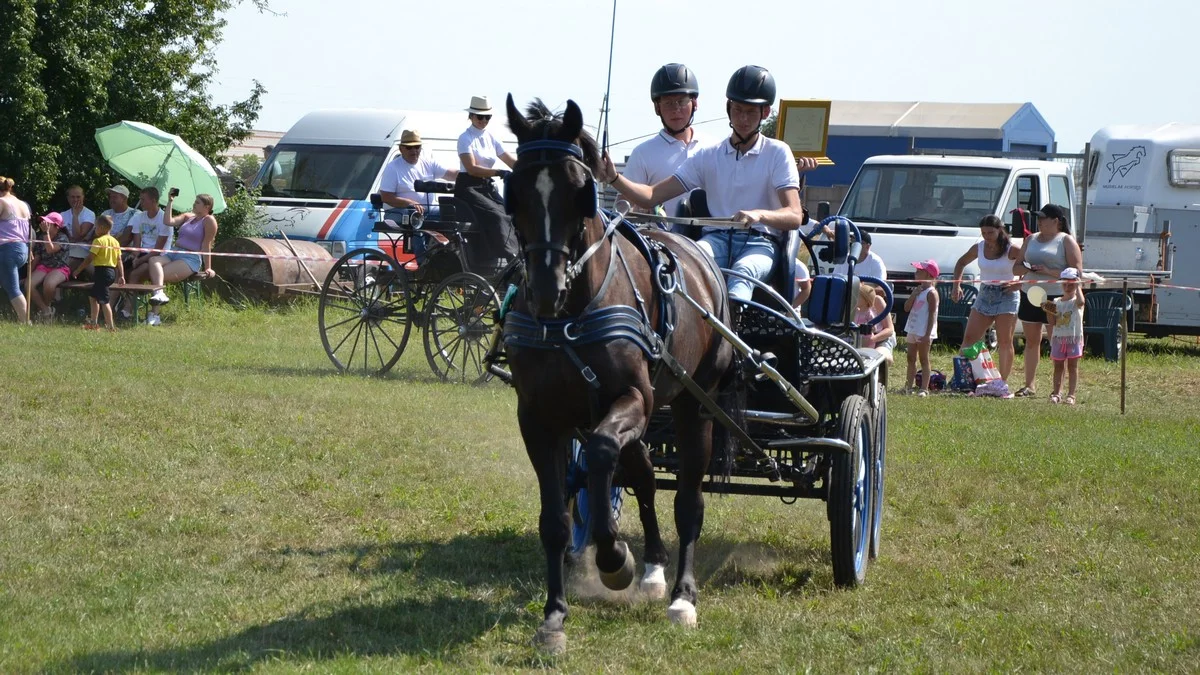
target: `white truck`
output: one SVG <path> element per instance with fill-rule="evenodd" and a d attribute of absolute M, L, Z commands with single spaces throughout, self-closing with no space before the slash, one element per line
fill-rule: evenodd
<path fill-rule="evenodd" d="M 906 298 L 911 286 L 902 282 L 915 279 L 911 262 L 933 258 L 938 264 L 944 278 L 951 278 L 957 259 L 980 239 L 978 224 L 985 215 L 995 215 L 1008 225 L 1011 236 L 1018 242 L 1037 226 L 1027 215 L 1048 202 L 1074 207 L 1076 200 L 1071 166 L 1060 162 L 982 157 L 914 155 L 887 155 L 868 158 L 855 178 L 838 213 L 849 218 L 872 237 L 872 251 L 884 259 L 890 280 L 897 281 L 896 294 Z M 974 262 L 965 269 L 964 280 L 977 278 L 980 269 Z"/>

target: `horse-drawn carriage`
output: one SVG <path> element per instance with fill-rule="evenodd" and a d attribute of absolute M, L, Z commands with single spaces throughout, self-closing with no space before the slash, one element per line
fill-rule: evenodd
<path fill-rule="evenodd" d="M 414 327 L 421 329 L 426 358 L 433 371 L 445 381 L 476 382 L 491 377 L 483 363 L 494 331 L 498 300 L 496 287 L 505 287 L 519 261 L 498 258 L 477 230 L 477 220 L 467 205 L 449 196 L 439 197 L 440 217 L 425 219 L 410 211 L 397 209 L 386 211 L 378 194 L 370 196 L 378 215 L 373 231 L 379 235 L 379 248 L 359 248 L 347 252 L 333 265 L 321 289 L 318 318 L 322 344 L 337 369 L 380 376 L 390 370 L 402 355 Z M 453 185 L 439 181 L 417 181 L 416 192 L 447 195 L 453 192 Z"/>
<path fill-rule="evenodd" d="M 675 490 L 675 521 L 680 540 L 679 565 L 667 615 L 676 623 L 695 624 L 697 590 L 692 565 L 703 519 L 703 491 L 825 500 L 835 584 L 853 587 L 864 580 L 868 560 L 878 554 L 886 453 L 886 359 L 882 353 L 857 346 L 871 327 L 854 324 L 859 283 L 877 283 L 891 308 L 891 292 L 881 280 L 855 278 L 852 265 L 859 251 L 857 227 L 845 218 L 831 219 L 836 236 L 828 242 L 803 242 L 794 230 L 778 245 L 771 283 L 756 282 L 751 302 L 730 301 L 721 269 L 692 240 L 654 228 L 634 229 L 625 214 L 600 213 L 594 177 L 600 151 L 582 128 L 582 115 L 571 101 L 564 116 L 554 116 L 538 101 L 523 116 L 508 98 L 508 123 L 521 142 L 505 199 L 526 258 L 519 291 L 502 324 L 504 350 L 488 354 L 494 374 L 510 376 L 518 396 L 517 420 L 542 493 L 539 528 L 548 563 L 548 598 L 535 641 L 549 652 L 565 649 L 566 600 L 562 565 L 571 550 L 593 545 L 601 581 L 611 589 L 628 588 L 636 574 L 632 553 L 619 538 L 615 498 L 624 487 L 636 497 L 646 543 L 642 590 L 652 597 L 665 597 L 667 555 L 658 527 L 654 496 L 658 487 Z M 802 244 L 850 265 L 849 277 L 816 276 L 806 321 L 792 307 L 796 256 Z M 732 221 L 700 220 L 695 212 L 685 221 L 736 228 Z"/>

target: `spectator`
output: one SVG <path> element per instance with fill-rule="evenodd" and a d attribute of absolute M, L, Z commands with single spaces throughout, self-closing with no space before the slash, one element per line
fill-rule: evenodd
<path fill-rule="evenodd" d="M 982 240 L 967 250 L 958 260 L 955 266 L 951 299 L 957 303 L 962 297 L 961 283 L 964 268 L 973 261 L 978 261 L 981 283 L 966 325 L 962 345 L 963 349 L 975 344 L 994 323 L 996 329 L 999 370 L 1002 380 L 1007 381 L 1015 356 L 1013 341 L 1019 303 L 1019 282 L 1014 281 L 1012 266 L 1020 251 L 1012 243 L 1000 219 L 994 215 L 987 215 L 979 222 Z"/>
<path fill-rule="evenodd" d="M 139 212 L 135 209 L 130 208 L 128 202 L 130 194 L 129 190 L 126 186 L 119 184 L 107 189 L 110 208 L 104 211 L 101 215 L 107 216 L 114 222 L 110 235 L 117 240 L 122 247 L 130 247 L 134 240 L 134 234 L 129 225 L 133 217 Z M 122 258 L 124 265 L 127 270 L 131 264 L 134 256 L 131 252 L 122 252 Z"/>
<path fill-rule="evenodd" d="M 905 304 L 905 311 L 909 313 L 905 328 L 907 351 L 907 367 L 905 390 L 911 391 L 915 382 L 917 361 L 919 358 L 923 375 L 918 396 L 927 396 L 931 382 L 930 352 L 933 340 L 937 339 L 937 322 L 939 299 L 935 285 L 940 272 L 937 262 L 931 259 L 912 263 L 919 286 L 909 297 Z"/>
<path fill-rule="evenodd" d="M 90 312 L 89 321 L 83 325 L 85 329 L 99 329 L 98 318 L 102 306 L 108 331 L 115 331 L 112 309 L 110 303 L 109 288 L 116 280 L 124 284 L 124 272 L 121 264 L 119 244 L 110 234 L 112 222 L 108 216 L 101 216 L 95 225 L 95 237 L 89 252 L 80 268 L 81 269 L 93 264 L 93 284 L 89 298 Z"/>
<path fill-rule="evenodd" d="M 283 169 L 278 159 L 272 159 L 275 149 L 275 145 L 266 145 L 263 149 L 263 158 L 264 164 L 269 160 L 271 160 L 268 168 L 263 176 L 262 185 L 273 185 L 276 187 L 282 187 L 283 179 Z M 279 185 L 274 185 L 275 180 L 279 182 Z"/>
<path fill-rule="evenodd" d="M 53 303 L 58 286 L 72 275 L 69 266 L 69 236 L 66 231 L 59 213 L 52 212 L 42 217 L 40 232 L 32 248 L 34 269 L 31 280 L 31 298 L 38 310 L 38 316 L 43 320 L 52 320 L 54 315 Z"/>
<path fill-rule="evenodd" d="M 438 207 L 428 203 L 429 195 L 418 194 L 414 188 L 416 181 L 442 180 L 455 180 L 459 170 L 446 167 L 433 158 L 421 158 L 422 140 L 418 131 L 405 129 L 402 133 L 399 145 L 400 153 L 384 169 L 380 185 L 380 195 L 384 203 L 395 208 L 410 209 L 427 217 L 436 217 L 440 215 Z"/>
<path fill-rule="evenodd" d="M 1052 301 L 1064 293 L 1060 283 L 1046 283 L 1046 280 L 1057 280 L 1065 268 L 1081 269 L 1082 254 L 1078 243 L 1071 234 L 1067 210 L 1059 205 L 1047 204 L 1036 213 L 1038 231 L 1032 236 L 1026 237 L 1013 266 L 1013 274 L 1038 283 L 1045 288 L 1048 300 Z M 1014 395 L 1020 397 L 1036 396 L 1035 382 L 1044 327 L 1050 322 L 1045 310 L 1029 302 L 1026 294 L 1022 292 L 1017 316 L 1022 323 L 1025 338 L 1024 365 L 1025 384 Z M 1052 340 L 1053 332 L 1052 326 L 1048 332 Z"/>
<path fill-rule="evenodd" d="M 812 278 L 806 260 L 802 258 L 797 258 L 795 262 L 795 277 L 796 289 L 795 296 L 793 300 L 793 306 L 798 309 L 804 304 L 811 294 L 812 286 Z"/>
<path fill-rule="evenodd" d="M 173 239 L 174 231 L 167 223 L 169 213 L 159 208 L 160 191 L 155 187 L 149 186 L 140 191 L 140 204 L 143 209 L 130 219 L 130 228 L 133 239 L 133 246 L 147 250 L 135 252 L 127 277 L 130 284 L 140 284 L 149 279 L 149 261 L 151 257 L 170 248 Z M 121 315 L 125 318 L 132 318 L 128 308 L 132 304 L 126 301 L 122 303 Z M 169 208 L 174 198 L 170 198 L 167 203 Z"/>
<path fill-rule="evenodd" d="M 211 266 L 211 250 L 218 228 L 217 220 L 212 213 L 214 201 L 210 195 L 198 194 L 194 202 L 192 211 L 168 220 L 168 226 L 180 229 L 173 250 L 151 258 L 148 266 L 151 283 L 156 286 L 182 281 L 195 274 L 200 274 L 206 278 L 215 276 Z M 151 305 L 157 306 L 168 303 L 169 298 L 161 287 L 150 298 Z M 159 325 L 161 321 L 156 310 L 147 317 L 147 325 Z M 172 201 L 168 201 L 169 209 Z"/>
<path fill-rule="evenodd" d="M 462 166 L 455 182 L 455 197 L 470 208 L 476 219 L 475 227 L 483 233 L 488 250 L 496 259 L 512 259 L 520 254 L 514 229 L 503 207 L 503 201 L 492 181 L 493 177 L 505 178 L 511 171 L 494 168 L 499 163 L 512 167 L 517 159 L 486 129 L 492 117 L 492 108 L 486 96 L 472 96 L 468 114 L 471 124 L 458 139 L 457 150 Z"/>
<path fill-rule="evenodd" d="M 7 296 L 16 314 L 18 323 L 29 324 L 28 303 L 20 287 L 20 268 L 28 263 L 30 233 L 29 222 L 31 211 L 28 205 L 13 194 L 14 180 L 0 175 L 0 285 Z"/>
<path fill-rule="evenodd" d="M 881 294 L 870 284 L 859 284 L 859 294 L 854 322 L 860 326 L 865 325 L 885 312 L 887 308 L 887 302 Z M 874 349 L 882 353 L 889 363 L 893 363 L 893 352 L 897 343 L 893 321 L 890 314 L 872 327 L 872 333 L 864 338 L 863 346 Z"/>
<path fill-rule="evenodd" d="M 879 279 L 887 283 L 887 270 L 884 262 L 880 256 L 872 251 L 872 240 L 871 233 L 860 229 L 861 239 L 861 245 L 860 254 L 855 265 L 855 274 L 860 277 L 867 276 Z M 834 266 L 833 274 L 848 275 L 849 266 L 846 262 Z"/>
<path fill-rule="evenodd" d="M 69 209 L 60 213 L 69 234 L 70 240 L 74 245 L 69 247 L 69 265 L 73 273 L 77 271 L 82 260 L 87 257 L 96 218 L 94 212 L 84 205 L 84 195 L 82 187 L 73 184 L 66 191 Z"/>
<path fill-rule="evenodd" d="M 1060 274 L 1063 290 L 1063 296 L 1052 302 L 1047 300 L 1042 307 L 1052 319 L 1055 330 L 1051 339 L 1051 357 L 1054 363 L 1053 390 L 1049 400 L 1056 405 L 1061 400 L 1068 405 L 1075 405 L 1078 380 L 1078 367 L 1084 348 L 1083 314 L 1085 300 L 1079 281 L 1078 269 L 1069 267 L 1062 270 Z M 1060 399 L 1064 369 L 1068 372 L 1069 380 L 1068 396 L 1064 399 Z"/>

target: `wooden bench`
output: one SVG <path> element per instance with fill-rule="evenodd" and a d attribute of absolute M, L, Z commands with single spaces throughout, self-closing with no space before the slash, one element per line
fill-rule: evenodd
<path fill-rule="evenodd" d="M 160 285 L 138 284 L 121 284 L 115 283 L 109 286 L 110 297 L 120 293 L 127 294 L 134 299 L 133 318 L 135 322 L 141 321 L 143 305 L 148 315 L 150 305 L 149 296 L 164 287 Z M 67 291 L 75 290 L 90 291 L 93 285 L 91 281 L 67 281 L 60 284 L 58 288 Z"/>

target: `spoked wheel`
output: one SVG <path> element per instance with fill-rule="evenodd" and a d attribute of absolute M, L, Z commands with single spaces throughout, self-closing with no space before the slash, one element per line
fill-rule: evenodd
<path fill-rule="evenodd" d="M 881 382 L 875 409 L 874 434 L 872 453 L 873 463 L 873 475 L 871 501 L 872 511 L 869 547 L 869 558 L 873 560 L 878 556 L 880 544 L 883 509 L 885 468 L 887 441 L 887 392 Z"/>
<path fill-rule="evenodd" d="M 566 561 L 571 564 L 577 562 L 591 543 L 592 520 L 587 487 L 587 469 L 581 443 L 576 439 L 571 440 L 571 460 L 567 470 L 568 506 L 572 521 L 571 534 L 566 553 Z M 623 501 L 623 489 L 615 486 L 611 488 L 610 500 L 614 521 L 619 523 Z"/>
<path fill-rule="evenodd" d="M 325 280 L 320 297 L 318 318 L 322 343 L 331 361 L 342 372 L 359 372 L 366 375 L 382 375 L 392 368 L 402 354 L 409 336 L 412 301 L 404 271 L 393 258 L 375 249 L 362 248 L 349 251 L 337 261 Z"/>
<path fill-rule="evenodd" d="M 836 452 L 833 459 L 828 499 L 834 583 L 843 587 L 856 587 L 864 581 L 869 554 L 869 545 L 873 507 L 871 503 L 874 479 L 870 407 L 866 399 L 858 395 L 852 395 L 845 399 L 840 410 L 840 437 L 851 446 L 850 453 Z"/>
<path fill-rule="evenodd" d="M 464 272 L 451 275 L 441 282 L 426 301 L 423 321 L 424 325 L 423 341 L 428 362 L 433 371 L 443 380 L 464 383 L 480 383 L 492 378 L 484 359 L 491 345 L 491 339 L 496 326 L 496 312 L 499 307 L 499 301 L 491 284 L 479 275 Z"/>

